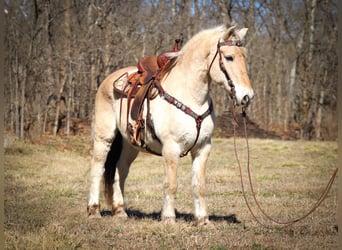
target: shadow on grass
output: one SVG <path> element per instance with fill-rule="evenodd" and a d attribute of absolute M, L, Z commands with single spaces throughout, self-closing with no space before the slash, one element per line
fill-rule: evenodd
<path fill-rule="evenodd" d="M 158 212 L 146 213 L 139 210 L 128 208 L 130 209 L 126 209 L 126 212 L 129 218 L 137 219 L 138 220 L 145 219 L 149 219 L 159 221 L 161 221 L 161 212 Z M 225 222 L 230 223 L 239 224 L 242 222 L 237 219 L 235 214 L 231 214 L 226 216 L 216 215 L 210 215 L 209 218 L 210 221 L 219 222 Z M 192 214 L 186 213 L 182 213 L 176 210 L 176 219 L 183 220 L 187 222 L 193 222 L 194 220 L 194 215 Z M 108 210 L 102 210 L 101 213 L 102 216 L 113 216 L 113 215 L 112 211 Z"/>
<path fill-rule="evenodd" d="M 4 197 L 4 226 L 6 230 L 14 230 L 23 233 L 39 231 L 43 227 L 48 223 L 50 217 L 51 219 L 52 210 L 42 206 L 42 201 L 40 198 L 44 199 L 45 205 L 53 208 L 53 203 L 49 201 L 51 201 L 45 193 L 39 192 L 35 189 L 28 188 L 25 183 L 17 181 L 12 175 L 5 174 Z"/>

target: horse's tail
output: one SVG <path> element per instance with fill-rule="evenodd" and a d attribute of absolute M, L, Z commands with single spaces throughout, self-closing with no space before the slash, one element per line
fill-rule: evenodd
<path fill-rule="evenodd" d="M 114 139 L 114 140 L 108 153 L 105 165 L 104 179 L 105 195 L 106 200 L 109 205 L 112 205 L 113 201 L 113 191 L 114 193 L 113 187 L 116 168 L 116 165 L 120 157 L 122 149 L 122 136 L 120 132 L 118 132 Z"/>

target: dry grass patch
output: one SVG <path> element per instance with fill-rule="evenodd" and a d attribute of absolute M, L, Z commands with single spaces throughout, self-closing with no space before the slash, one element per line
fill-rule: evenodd
<path fill-rule="evenodd" d="M 48 145 L 34 145 L 17 142 L 5 151 L 5 249 L 218 249 L 337 249 L 336 215 L 337 207 L 336 182 L 320 208 L 307 219 L 287 228 L 277 228 L 269 229 L 259 226 L 250 215 L 242 197 L 239 176 L 231 139 L 214 139 L 212 152 L 207 169 L 207 197 L 211 224 L 203 227 L 195 227 L 193 221 L 193 206 L 191 192 L 191 164 L 190 157 L 182 158 L 178 173 L 179 188 L 176 199 L 177 221 L 176 225 L 166 225 L 160 221 L 160 213 L 162 205 L 162 185 L 164 168 L 161 158 L 142 153 L 132 166 L 126 185 L 126 204 L 129 218 L 121 219 L 112 216 L 108 207 L 103 202 L 103 215 L 102 219 L 88 220 L 86 216 L 86 207 L 89 185 L 88 180 L 90 155 L 89 138 L 59 138 L 57 142 L 47 138 Z M 251 168 L 257 196 L 265 210 L 276 218 L 285 220 L 300 216 L 315 203 L 335 168 L 337 156 L 337 142 L 316 142 L 267 140 L 251 139 Z M 244 141 L 239 138 L 238 143 L 240 157 L 242 164 L 246 163 L 246 154 Z M 247 176 L 245 171 L 243 180 L 247 181 Z"/>

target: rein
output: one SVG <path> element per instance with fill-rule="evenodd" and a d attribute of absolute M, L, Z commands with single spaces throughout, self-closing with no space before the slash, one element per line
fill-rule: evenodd
<path fill-rule="evenodd" d="M 249 183 L 253 199 L 259 210 L 268 220 L 283 227 L 289 226 L 304 219 L 314 212 L 321 204 L 326 197 L 329 192 L 338 172 L 338 168 L 336 168 L 324 190 L 317 201 L 310 210 L 300 217 L 292 220 L 286 221 L 282 221 L 275 219 L 266 213 L 262 208 L 256 197 L 252 181 L 250 167 L 250 150 L 248 141 L 246 115 L 245 109 L 243 108 L 242 112 L 244 127 L 244 135 L 246 143 L 247 149 L 247 168 Z M 247 199 L 243 181 L 242 176 L 242 169 L 237 151 L 236 140 L 236 123 L 234 123 L 234 151 L 236 159 L 238 164 L 240 175 L 240 179 L 242 190 L 243 196 L 246 204 L 251 214 L 256 221 L 261 225 L 267 228 L 271 228 L 272 227 L 263 223 L 257 218 L 255 214 L 251 208 L 250 204 Z M 235 104 L 232 109 L 233 116 L 235 121 L 237 121 L 236 115 Z"/>

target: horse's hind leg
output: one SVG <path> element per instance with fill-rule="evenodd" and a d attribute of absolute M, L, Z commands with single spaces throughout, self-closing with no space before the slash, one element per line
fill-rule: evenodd
<path fill-rule="evenodd" d="M 107 157 L 109 151 L 111 147 L 111 142 L 110 138 L 105 139 L 96 135 L 95 134 L 93 150 L 93 155 L 91 160 L 90 187 L 89 197 L 87 210 L 88 216 L 93 217 L 100 217 L 100 204 L 99 199 L 100 193 L 101 183 L 105 169 L 105 164 Z M 114 131 L 113 136 L 114 138 Z"/>
<path fill-rule="evenodd" d="M 207 210 L 207 205 L 205 199 L 205 173 L 207 161 L 210 153 L 211 147 L 211 143 L 209 142 L 206 144 L 196 152 L 192 152 L 192 158 L 193 162 L 192 169 L 192 187 L 194 203 L 195 213 L 195 219 L 198 224 L 205 224 L 209 223 L 209 220 Z"/>
<path fill-rule="evenodd" d="M 125 211 L 124 204 L 124 189 L 125 181 L 127 177 L 129 172 L 129 168 L 131 164 L 137 156 L 138 154 L 138 150 L 137 150 L 130 145 L 127 141 L 123 140 L 122 148 L 122 152 L 121 153 L 120 158 L 117 164 L 117 171 L 115 174 L 114 182 L 113 187 L 114 188 L 113 197 L 112 209 L 114 214 L 122 217 L 126 217 L 127 215 Z"/>
<path fill-rule="evenodd" d="M 102 99 L 98 99 L 97 95 L 97 101 L 95 107 L 95 114 L 93 126 L 94 131 L 93 144 L 93 153 L 91 161 L 90 178 L 90 187 L 87 211 L 88 211 L 88 216 L 93 217 L 100 217 L 100 204 L 99 199 L 100 193 L 101 183 L 105 169 L 105 165 L 109 151 L 110 151 L 113 141 L 115 141 L 116 131 L 116 126 L 114 113 L 112 107 L 107 103 L 101 103 Z M 121 151 L 121 145 L 118 145 L 118 152 L 113 152 L 118 155 Z M 113 167 L 115 171 L 115 163 L 113 163 Z"/>

